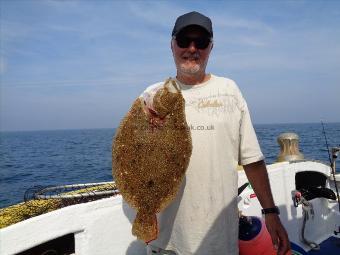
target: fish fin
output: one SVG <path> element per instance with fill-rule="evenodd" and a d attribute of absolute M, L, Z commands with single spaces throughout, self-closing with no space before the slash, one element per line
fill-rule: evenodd
<path fill-rule="evenodd" d="M 158 233 L 157 218 L 155 214 L 152 215 L 148 214 L 142 213 L 138 211 L 132 227 L 132 234 L 138 238 L 139 239 L 144 241 L 148 243 L 158 238 Z"/>

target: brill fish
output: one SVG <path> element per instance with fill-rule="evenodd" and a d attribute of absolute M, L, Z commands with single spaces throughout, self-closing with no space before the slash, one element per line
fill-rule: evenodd
<path fill-rule="evenodd" d="M 136 236 L 147 243 L 158 238 L 158 230 L 156 214 L 160 212 L 170 204 L 176 196 L 184 176 L 190 160 L 192 149 L 192 144 L 190 131 L 185 118 L 185 102 L 181 92 L 178 88 L 175 81 L 170 78 L 156 91 L 152 99 L 153 109 L 159 118 L 163 120 L 163 125 L 159 126 L 151 124 L 153 119 L 146 112 L 147 107 L 145 101 L 141 98 L 136 99 L 131 108 L 121 122 L 114 139 L 112 149 L 112 164 L 113 174 L 117 186 L 125 201 L 136 210 L 137 214 L 132 227 L 132 234 Z"/>

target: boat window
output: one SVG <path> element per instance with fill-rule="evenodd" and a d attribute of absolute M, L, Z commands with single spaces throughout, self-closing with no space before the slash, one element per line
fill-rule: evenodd
<path fill-rule="evenodd" d="M 49 241 L 34 247 L 30 249 L 23 252 L 18 253 L 17 255 L 70 255 L 75 253 L 75 247 L 74 234 L 72 233 Z"/>

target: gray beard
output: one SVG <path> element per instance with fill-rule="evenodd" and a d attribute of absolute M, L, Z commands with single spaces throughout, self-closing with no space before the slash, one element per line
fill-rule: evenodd
<path fill-rule="evenodd" d="M 180 64 L 179 67 L 179 68 L 182 73 L 189 74 L 197 74 L 195 73 L 199 72 L 200 68 L 200 65 L 196 64 L 195 66 L 189 68 L 185 67 L 185 65 L 184 64 Z"/>

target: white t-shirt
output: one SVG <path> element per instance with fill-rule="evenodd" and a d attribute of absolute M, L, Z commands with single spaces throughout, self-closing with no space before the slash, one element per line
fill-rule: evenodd
<path fill-rule="evenodd" d="M 181 255 L 193 254 L 198 255 L 238 255 L 238 224 L 237 191 L 238 180 L 237 163 L 244 165 L 259 161 L 264 158 L 259 146 L 251 121 L 247 105 L 235 82 L 226 78 L 211 75 L 210 79 L 202 84 L 194 85 L 186 85 L 176 81 L 181 89 L 185 102 L 186 119 L 191 131 L 193 149 L 188 168 L 180 190 L 175 200 L 162 212 L 158 216 L 158 224 L 160 232 L 158 239 L 152 242 L 152 245 L 168 250 L 172 250 Z M 143 94 L 143 97 L 154 93 L 165 82 L 161 82 L 148 87 Z"/>

